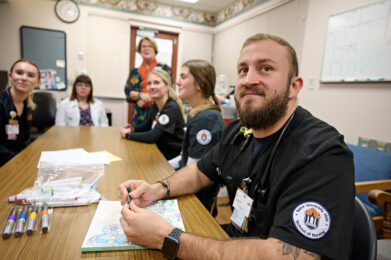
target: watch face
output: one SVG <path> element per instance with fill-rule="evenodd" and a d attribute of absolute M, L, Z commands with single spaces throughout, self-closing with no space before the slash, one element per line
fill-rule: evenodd
<path fill-rule="evenodd" d="M 61 20 L 65 22 L 70 23 L 74 22 L 79 18 L 80 12 L 78 5 L 74 2 L 70 0 L 58 0 L 55 6 L 55 10 L 56 14 Z"/>
<path fill-rule="evenodd" d="M 164 255 L 170 259 L 175 259 L 177 253 L 178 247 L 178 241 L 175 239 L 170 237 L 166 237 L 164 241 L 163 252 Z"/>

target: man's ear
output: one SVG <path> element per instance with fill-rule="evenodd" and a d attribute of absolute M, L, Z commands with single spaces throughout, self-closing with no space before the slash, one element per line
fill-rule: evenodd
<path fill-rule="evenodd" d="M 293 77 L 290 83 L 289 98 L 292 99 L 296 98 L 303 86 L 303 79 L 300 77 Z"/>

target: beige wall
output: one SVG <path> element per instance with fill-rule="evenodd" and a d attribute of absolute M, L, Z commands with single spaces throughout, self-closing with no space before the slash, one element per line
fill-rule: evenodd
<path fill-rule="evenodd" d="M 319 84 L 324 44 L 326 39 L 328 19 L 330 15 L 348 10 L 374 2 L 374 0 L 292 0 L 280 6 L 224 29 L 218 30 L 196 25 L 108 10 L 80 5 L 82 17 L 74 24 L 65 24 L 58 20 L 54 13 L 54 1 L 44 0 L 11 0 L 10 2 L 0 4 L 0 69 L 8 70 L 11 63 L 20 57 L 19 26 L 26 25 L 66 31 L 67 35 L 68 78 L 73 79 L 79 69 L 94 73 L 93 66 L 88 64 L 89 56 L 93 52 L 87 40 L 91 30 L 88 25 L 91 21 L 88 17 L 99 15 L 108 19 L 113 23 L 143 25 L 154 28 L 180 32 L 178 66 L 188 59 L 202 58 L 213 62 L 218 74 L 226 74 L 233 85 L 236 77 L 236 63 L 241 45 L 245 38 L 257 32 L 265 32 L 279 35 L 291 42 L 298 52 L 301 75 L 304 79 L 304 86 L 299 97 L 301 105 L 310 110 L 313 114 L 335 126 L 346 138 L 347 142 L 356 143 L 359 136 L 391 142 L 391 122 L 388 115 L 391 111 L 391 83 L 371 84 Z M 120 125 L 126 121 L 126 104 L 124 100 L 103 100 L 104 104 L 113 111 L 113 125 Z M 116 88 L 121 89 L 126 75 L 118 70 L 110 70 L 106 78 L 117 78 Z M 104 59 L 106 45 L 95 41 L 96 47 L 101 50 L 89 59 Z M 128 62 L 126 58 L 117 62 L 127 71 Z M 86 55 L 83 60 L 78 60 L 78 54 L 81 50 Z M 58 92 L 59 98 L 68 96 L 68 93 Z M 94 84 L 99 84 L 99 80 Z"/>
<path fill-rule="evenodd" d="M 212 45 L 212 29 L 209 27 L 184 23 L 151 17 L 87 6 L 79 5 L 81 11 L 80 18 L 75 23 L 67 24 L 60 21 L 56 16 L 54 12 L 55 1 L 45 0 L 12 0 L 6 3 L 0 3 L 0 70 L 8 70 L 11 64 L 20 57 L 20 44 L 19 27 L 24 25 L 65 31 L 67 36 L 67 68 L 68 88 L 67 92 L 59 91 L 54 92 L 59 100 L 69 96 L 73 80 L 80 71 L 86 71 L 92 78 L 97 95 L 102 101 L 106 108 L 110 109 L 113 115 L 113 125 L 119 126 L 125 123 L 127 119 L 127 104 L 125 100 L 117 99 L 122 95 L 129 68 L 130 25 L 136 25 L 143 26 L 160 30 L 171 31 L 179 33 L 178 69 L 184 61 L 194 58 L 201 58 L 211 61 Z M 103 39 L 101 34 L 96 34 L 100 29 L 111 33 Z M 78 58 L 80 51 L 84 54 L 83 59 Z M 104 97 L 118 97 L 113 100 Z"/>
<path fill-rule="evenodd" d="M 374 0 L 310 0 L 308 9 L 302 59 L 301 60 L 301 73 L 305 83 L 300 95 L 300 104 L 309 109 L 313 114 L 335 126 L 340 132 L 344 134 L 347 142 L 357 144 L 359 136 L 384 141 L 391 142 L 391 122 L 390 118 L 391 108 L 391 83 L 363 84 L 320 84 L 319 81 L 323 56 L 323 52 L 326 39 L 328 20 L 330 15 L 346 11 L 375 2 Z M 310 79 L 314 79 L 314 89 L 309 89 L 309 83 Z"/>
<path fill-rule="evenodd" d="M 319 84 L 324 46 L 326 39 L 328 20 L 328 16 L 375 2 L 374 0 L 293 0 L 281 6 L 236 25 L 215 34 L 213 60 L 218 74 L 226 74 L 233 85 L 236 78 L 236 63 L 242 42 L 250 35 L 260 32 L 275 34 L 288 40 L 295 48 L 299 56 L 300 74 L 304 80 L 304 86 L 299 96 L 299 104 L 311 111 L 314 115 L 333 125 L 344 135 L 347 142 L 357 144 L 359 136 L 384 141 L 391 142 L 391 122 L 389 114 L 391 113 L 391 83 L 365 84 Z M 310 88 L 310 79 L 314 82 Z"/>
<path fill-rule="evenodd" d="M 241 46 L 245 39 L 256 33 L 268 33 L 277 35 L 286 39 L 294 46 L 300 59 L 300 56 L 304 38 L 305 22 L 305 18 L 307 11 L 308 0 L 295 0 L 282 5 L 239 24 L 231 27 L 215 34 L 214 38 L 213 61 L 218 74 L 226 74 L 231 84 L 234 85 L 236 78 L 236 64 L 239 54 Z"/>

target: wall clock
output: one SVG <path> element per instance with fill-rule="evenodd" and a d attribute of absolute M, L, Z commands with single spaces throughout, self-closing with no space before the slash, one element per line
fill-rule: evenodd
<path fill-rule="evenodd" d="M 80 15 L 80 10 L 78 6 L 74 1 L 70 0 L 58 0 L 56 3 L 55 8 L 55 12 L 58 18 L 64 22 L 69 23 L 71 23 L 76 22 Z"/>

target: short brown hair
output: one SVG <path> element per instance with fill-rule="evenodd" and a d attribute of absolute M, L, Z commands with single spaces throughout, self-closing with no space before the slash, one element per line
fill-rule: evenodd
<path fill-rule="evenodd" d="M 94 103 L 93 92 L 93 85 L 91 80 L 89 76 L 84 74 L 78 76 L 77 77 L 74 82 L 71 95 L 70 100 L 73 100 L 77 98 L 76 89 L 76 84 L 80 82 L 87 84 L 89 84 L 91 89 L 89 96 L 87 98 L 87 102 L 90 103 Z"/>
<path fill-rule="evenodd" d="M 261 40 L 268 39 L 269 39 L 274 41 L 282 46 L 286 48 L 290 56 L 291 63 L 290 74 L 290 78 L 295 77 L 293 76 L 298 76 L 299 70 L 298 65 L 298 61 L 297 57 L 296 52 L 294 49 L 287 41 L 280 37 L 274 35 L 261 33 L 258 33 L 246 39 L 242 46 L 241 52 L 248 44 Z"/>
<path fill-rule="evenodd" d="M 148 40 L 152 45 L 155 52 L 155 55 L 159 54 L 158 53 L 158 47 L 154 39 L 148 36 L 145 36 L 141 38 L 137 46 L 137 48 L 136 48 L 138 53 L 142 52 L 141 51 L 141 45 L 143 40 Z"/>

